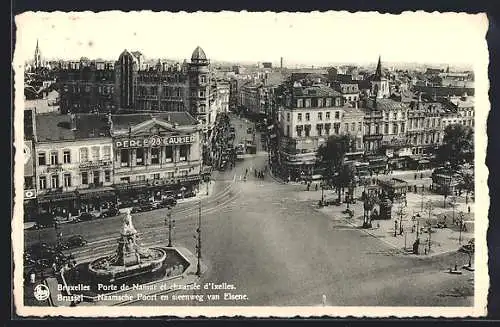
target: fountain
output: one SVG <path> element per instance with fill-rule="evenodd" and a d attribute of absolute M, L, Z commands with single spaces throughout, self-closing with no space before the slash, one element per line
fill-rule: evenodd
<path fill-rule="evenodd" d="M 167 255 L 165 250 L 161 248 L 146 248 L 142 247 L 137 244 L 137 231 L 133 226 L 131 214 L 129 210 L 124 218 L 121 232 L 121 236 L 118 242 L 118 247 L 116 253 L 112 255 L 99 258 L 91 262 L 88 266 L 89 272 L 95 281 L 104 283 L 108 282 L 112 283 L 124 279 L 129 279 L 133 277 L 154 273 L 164 269 L 164 265 Z"/>

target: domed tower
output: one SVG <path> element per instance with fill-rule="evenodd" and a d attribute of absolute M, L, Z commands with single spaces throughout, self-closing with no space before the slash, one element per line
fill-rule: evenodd
<path fill-rule="evenodd" d="M 188 65 L 189 87 L 189 110 L 193 117 L 204 122 L 205 127 L 210 123 L 207 116 L 209 112 L 210 98 L 210 89 L 209 62 L 202 48 L 198 46 L 193 52 L 191 57 L 191 61 Z"/>
<path fill-rule="evenodd" d="M 124 50 L 119 57 L 119 58 L 115 65 L 115 89 L 116 101 L 119 108 L 129 109 L 133 109 L 135 105 L 135 89 L 137 77 L 137 71 L 139 67 L 138 59 L 130 52 L 128 50 Z"/>
<path fill-rule="evenodd" d="M 389 88 L 389 84 L 386 78 L 383 77 L 382 72 L 381 61 L 381 57 L 379 56 L 378 62 L 375 74 L 372 79 L 371 84 L 371 93 L 374 97 L 379 98 L 385 98 L 389 96 L 390 92 Z"/>

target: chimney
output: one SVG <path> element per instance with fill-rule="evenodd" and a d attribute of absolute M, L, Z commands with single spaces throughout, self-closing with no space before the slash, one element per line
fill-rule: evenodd
<path fill-rule="evenodd" d="M 77 118 L 75 113 L 72 113 L 71 116 L 70 120 L 71 124 L 71 129 L 72 131 L 76 131 L 77 129 Z"/>

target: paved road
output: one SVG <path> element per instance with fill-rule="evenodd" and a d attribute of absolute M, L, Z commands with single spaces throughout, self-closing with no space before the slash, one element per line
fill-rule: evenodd
<path fill-rule="evenodd" d="M 208 282 L 234 284 L 236 288 L 232 293 L 246 294 L 249 300 L 237 302 L 218 301 L 190 302 L 157 301 L 137 303 L 141 305 L 321 305 L 324 294 L 328 305 L 399 306 L 432 306 L 436 305 L 453 306 L 472 305 L 471 288 L 471 274 L 451 275 L 444 272 L 458 259 L 456 254 L 428 259 L 411 258 L 397 255 L 383 242 L 349 226 L 340 219 L 326 216 L 315 209 L 312 201 L 301 201 L 297 195 L 304 187 L 278 184 L 268 176 L 263 180 L 255 179 L 252 169 L 263 169 L 267 159 L 265 155 L 259 155 L 237 162 L 235 169 L 215 174 L 216 184 L 214 194 L 210 199 L 202 201 L 202 256 L 209 269 L 202 277 L 201 284 Z M 121 218 L 117 218 L 65 226 L 67 233 L 79 233 L 88 237 L 91 243 L 75 253 L 78 259 L 88 259 L 115 250 Z M 166 229 L 164 225 L 164 212 L 160 210 L 134 215 L 134 223 L 139 232 L 143 232 L 142 239 L 144 244 L 166 243 Z M 175 243 L 194 250 L 194 231 L 196 227 L 198 208 L 192 203 L 179 206 L 174 213 L 176 221 Z M 27 232 L 27 239 L 33 241 L 37 237 L 37 232 Z M 246 169 L 250 169 L 248 181 L 240 180 Z M 204 294 L 223 293 L 215 291 L 203 291 Z"/>

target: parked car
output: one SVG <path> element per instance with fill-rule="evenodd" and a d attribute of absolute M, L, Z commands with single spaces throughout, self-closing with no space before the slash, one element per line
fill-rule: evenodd
<path fill-rule="evenodd" d="M 70 249 L 79 247 L 83 246 L 87 244 L 87 240 L 84 239 L 83 236 L 79 235 L 74 235 L 63 241 L 60 247 L 62 249 Z"/>
<path fill-rule="evenodd" d="M 78 218 L 78 221 L 90 221 L 95 219 L 96 218 L 93 214 L 92 212 L 82 212 Z"/>
<path fill-rule="evenodd" d="M 168 197 L 163 199 L 162 202 L 163 206 L 166 207 L 172 207 L 176 205 L 177 204 L 177 200 L 174 197 L 170 196 Z"/>
<path fill-rule="evenodd" d="M 42 242 L 43 243 L 38 243 L 31 246 L 25 251 L 25 260 L 29 263 L 41 266 L 48 267 L 54 262 L 58 263 L 66 261 L 66 256 L 59 250 L 47 244 Z"/>
<path fill-rule="evenodd" d="M 53 215 L 47 212 L 46 212 L 39 214 L 36 218 L 35 229 L 40 229 L 54 226 L 55 220 Z"/>
<path fill-rule="evenodd" d="M 106 209 L 102 212 L 102 216 L 103 218 L 116 216 L 119 215 L 120 212 L 118 208 L 116 207 L 111 207 L 107 209 Z"/>

